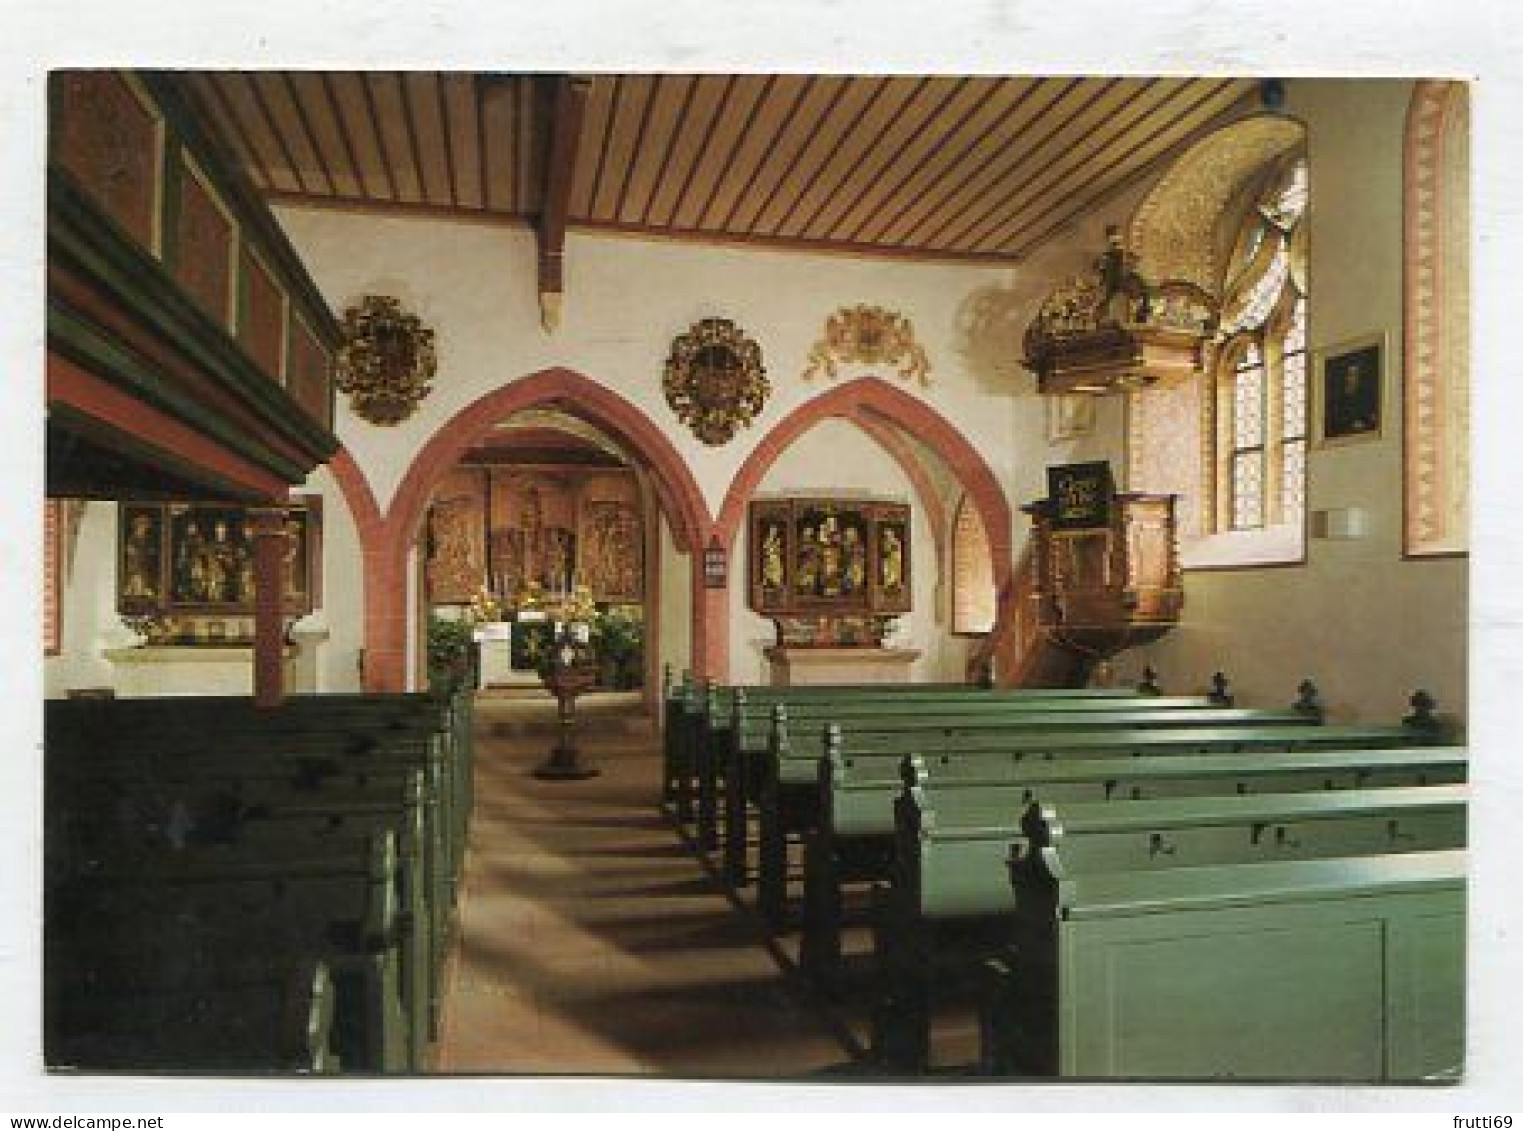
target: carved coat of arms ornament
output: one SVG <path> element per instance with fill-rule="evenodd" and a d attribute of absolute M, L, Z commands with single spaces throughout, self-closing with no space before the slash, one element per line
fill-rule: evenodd
<path fill-rule="evenodd" d="M 363 418 L 377 425 L 394 426 L 411 415 L 428 392 L 437 368 L 433 330 L 422 325 L 416 315 L 404 312 L 398 300 L 386 296 L 366 295 L 359 305 L 345 310 L 342 343 L 336 357 L 336 387 L 349 395 L 352 409 Z"/>
<path fill-rule="evenodd" d="M 839 363 L 898 366 L 898 376 L 907 381 L 918 380 L 922 386 L 929 386 L 929 361 L 926 353 L 915 339 L 912 324 L 904 316 L 880 307 L 858 306 L 841 309 L 827 319 L 824 336 L 812 348 L 804 375 L 806 381 L 822 374 L 831 379 L 837 377 Z"/>
<path fill-rule="evenodd" d="M 664 373 L 663 386 L 669 406 L 703 443 L 714 447 L 728 442 L 740 427 L 750 425 L 772 391 L 763 367 L 760 347 L 729 319 L 705 318 L 674 339 Z"/>

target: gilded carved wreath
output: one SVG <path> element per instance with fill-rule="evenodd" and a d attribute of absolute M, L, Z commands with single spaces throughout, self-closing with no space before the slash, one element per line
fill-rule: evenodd
<path fill-rule="evenodd" d="M 663 384 L 668 403 L 679 418 L 707 445 L 716 446 L 729 442 L 739 427 L 749 426 L 764 404 L 771 391 L 762 363 L 760 347 L 729 319 L 705 318 L 674 339 L 664 373 Z"/>
<path fill-rule="evenodd" d="M 343 341 L 335 359 L 337 388 L 350 395 L 353 411 L 376 425 L 395 425 L 410 416 L 429 391 L 436 367 L 433 330 L 423 326 L 417 316 L 404 312 L 397 299 L 367 294 L 359 306 L 345 310 Z"/>
<path fill-rule="evenodd" d="M 929 386 L 929 361 L 924 349 L 915 339 L 912 324 L 904 316 L 880 307 L 858 306 L 839 310 L 827 319 L 824 337 L 814 344 L 804 376 L 805 380 L 811 380 L 821 373 L 830 378 L 837 377 L 837 363 L 886 364 L 899 366 L 898 375 L 906 381 L 918 379 L 923 386 Z"/>

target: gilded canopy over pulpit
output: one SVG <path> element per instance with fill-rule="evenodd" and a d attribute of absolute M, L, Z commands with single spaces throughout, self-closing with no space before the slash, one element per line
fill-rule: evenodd
<path fill-rule="evenodd" d="M 1124 246 L 1118 227 L 1107 231 L 1107 246 L 1089 274 L 1068 279 L 1048 295 L 1026 332 L 1024 365 L 1037 374 L 1039 391 L 1045 394 L 1104 393 L 1128 391 L 1197 374 L 1206 366 L 1206 352 L 1217 325 L 1216 303 L 1203 288 L 1185 279 L 1151 283 L 1139 272 L 1135 255 Z"/>

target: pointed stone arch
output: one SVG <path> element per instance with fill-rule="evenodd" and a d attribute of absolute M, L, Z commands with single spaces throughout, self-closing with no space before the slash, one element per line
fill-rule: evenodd
<path fill-rule="evenodd" d="M 669 438 L 640 409 L 609 388 L 574 370 L 558 367 L 536 372 L 492 390 L 459 410 L 433 433 L 411 462 L 375 534 L 376 552 L 366 551 L 365 686 L 371 690 L 400 690 L 406 686 L 407 608 L 406 561 L 434 488 L 469 446 L 505 417 L 524 409 L 550 407 L 562 409 L 601 428 L 645 466 L 680 551 L 699 553 L 713 522 L 699 486 Z M 705 653 L 704 643 L 714 635 L 705 620 L 714 609 L 703 588 L 702 568 L 693 568 L 692 669 L 699 675 L 712 673 L 714 660 Z"/>
<path fill-rule="evenodd" d="M 924 401 L 876 378 L 860 378 L 836 387 L 796 407 L 778 423 L 752 449 L 731 482 L 716 523 L 716 537 L 728 553 L 733 548 L 751 498 L 775 461 L 799 438 L 824 419 L 839 418 L 853 420 L 882 445 L 886 436 L 885 423 L 896 426 L 904 435 L 914 436 L 941 456 L 979 514 L 988 533 L 991 565 L 997 585 L 1002 589 L 1011 580 L 1013 529 L 1012 511 L 996 476 L 973 444 L 953 424 Z M 903 445 L 884 444 L 887 451 L 902 463 Z"/>
<path fill-rule="evenodd" d="M 731 482 L 716 523 L 717 537 L 727 550 L 734 544 L 749 501 L 769 469 L 790 445 L 821 421 L 829 418 L 864 419 L 864 413 L 895 425 L 937 451 L 977 507 L 989 533 L 996 578 L 1008 578 L 1013 531 L 1012 512 L 997 479 L 977 449 L 953 424 L 922 400 L 876 378 L 859 378 L 837 387 L 798 406 L 774 426 L 750 452 Z M 871 434 L 877 430 L 870 426 L 863 428 Z"/>

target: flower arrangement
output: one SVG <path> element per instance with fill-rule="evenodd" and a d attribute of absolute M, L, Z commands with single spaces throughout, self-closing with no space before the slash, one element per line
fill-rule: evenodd
<path fill-rule="evenodd" d="M 602 682 L 608 686 L 635 686 L 643 639 L 643 625 L 622 608 L 600 609 L 590 587 L 579 584 L 564 592 L 547 593 L 538 582 L 528 582 L 509 600 L 495 595 L 484 585 L 473 595 L 459 624 L 469 627 L 516 617 L 541 624 L 540 634 L 525 638 L 525 653 L 543 678 L 558 666 L 598 666 Z M 440 668 L 448 671 L 460 642 L 452 638 L 456 628 L 440 626 Z"/>
<path fill-rule="evenodd" d="M 502 602 L 489 593 L 484 585 L 472 597 L 466 615 L 472 624 L 479 624 L 498 621 L 502 619 L 504 608 Z"/>
<path fill-rule="evenodd" d="M 595 603 L 591 589 L 584 585 L 577 585 L 568 593 L 562 596 L 558 602 L 550 606 L 547 610 L 552 619 L 572 626 L 585 624 L 590 627 L 596 624 L 601 615 Z"/>

